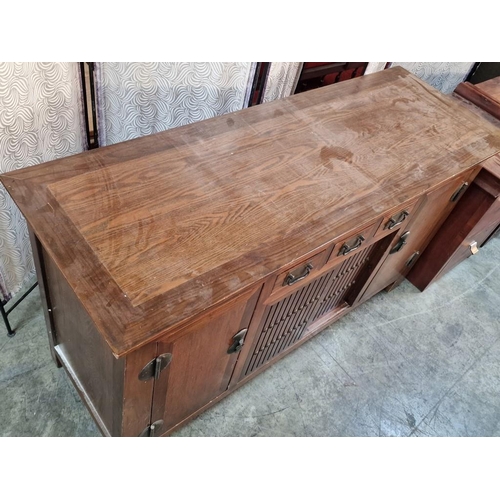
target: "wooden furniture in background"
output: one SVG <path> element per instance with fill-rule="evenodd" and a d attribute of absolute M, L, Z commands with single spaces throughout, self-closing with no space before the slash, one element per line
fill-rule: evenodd
<path fill-rule="evenodd" d="M 54 360 L 63 365 L 104 434 L 118 436 L 165 435 L 203 411 L 374 294 L 404 278 L 482 168 L 482 162 L 500 151 L 500 134 L 494 126 L 398 67 L 227 115 L 3 175 L 1 179 L 29 222 Z"/>
<path fill-rule="evenodd" d="M 495 78 L 475 85 L 469 82 L 464 82 L 458 85 L 454 92 L 456 94 L 469 101 L 481 109 L 487 112 L 500 121 L 500 77 Z"/>
<path fill-rule="evenodd" d="M 363 75 L 369 62 L 304 62 L 295 90 L 295 94 L 329 85 L 358 77 Z"/>
<path fill-rule="evenodd" d="M 466 80 L 473 84 L 478 84 L 495 78 L 500 76 L 500 62 L 478 62 L 475 63 Z"/>
<path fill-rule="evenodd" d="M 481 171 L 448 218 L 438 234 L 433 240 L 407 277 L 418 288 L 422 291 L 461 262 L 478 253 L 480 249 L 498 230 L 500 226 L 500 156 L 496 155 L 483 162 Z M 460 103 L 464 100 L 470 102 L 469 107 L 479 116 L 486 117 L 500 129 L 500 76 L 475 85 L 467 82 L 459 84 L 455 90 L 454 96 Z"/>

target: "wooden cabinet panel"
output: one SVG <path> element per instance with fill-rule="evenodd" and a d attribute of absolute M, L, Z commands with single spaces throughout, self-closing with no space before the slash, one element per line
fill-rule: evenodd
<path fill-rule="evenodd" d="M 181 336 L 172 342 L 168 340 L 158 342 L 158 354 L 168 353 L 172 355 L 171 362 L 156 381 L 153 402 L 153 421 L 163 420 L 162 432 L 185 419 L 198 409 L 208 403 L 226 390 L 240 351 L 228 353 L 228 349 L 233 345 L 233 336 L 243 329 L 248 328 L 260 290 L 259 287 L 228 303 L 207 315 L 197 322 L 183 330 Z"/>
<path fill-rule="evenodd" d="M 242 376 L 246 376 L 285 350 L 299 340 L 306 329 L 308 323 L 324 291 L 325 285 L 329 275 L 323 275 L 298 289 L 284 298 L 267 307 L 265 311 L 251 351 L 248 355 L 246 365 Z"/>

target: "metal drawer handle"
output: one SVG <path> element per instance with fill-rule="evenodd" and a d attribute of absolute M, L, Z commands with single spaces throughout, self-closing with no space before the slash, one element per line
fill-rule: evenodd
<path fill-rule="evenodd" d="M 404 210 L 396 216 L 391 217 L 386 225 L 386 229 L 391 229 L 403 223 L 409 215 L 409 212 L 406 210 Z"/>
<path fill-rule="evenodd" d="M 296 276 L 289 272 L 285 279 L 282 286 L 289 286 L 295 284 L 295 283 L 304 279 L 308 276 L 313 268 L 313 266 L 311 263 L 307 263 L 301 275 Z"/>
<path fill-rule="evenodd" d="M 476 241 L 474 241 L 470 243 L 469 248 L 472 256 L 478 253 L 479 251 L 478 245 Z"/>
<path fill-rule="evenodd" d="M 352 252 L 360 247 L 365 240 L 365 239 L 362 235 L 358 235 L 355 242 L 353 246 L 350 246 L 346 243 L 343 244 L 338 254 L 339 256 L 342 255 L 346 255 Z"/>

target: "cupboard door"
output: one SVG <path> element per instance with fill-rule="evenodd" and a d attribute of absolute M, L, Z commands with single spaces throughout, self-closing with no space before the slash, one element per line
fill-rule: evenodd
<path fill-rule="evenodd" d="M 417 212 L 406 226 L 400 231 L 393 244 L 385 260 L 363 295 L 363 301 L 390 285 L 402 281 L 453 208 L 456 202 L 463 193 L 467 187 L 466 181 L 472 174 L 467 172 L 426 194 Z"/>
<path fill-rule="evenodd" d="M 266 306 L 255 332 L 250 332 L 248 341 L 243 352 L 243 358 L 238 361 L 243 367 L 239 375 L 235 374 L 241 380 L 286 351 L 290 349 L 309 334 L 309 327 L 317 322 L 328 320 L 349 306 L 347 299 L 357 278 L 369 261 L 374 244 L 350 256 L 328 271 L 283 298 L 279 300 L 273 300 Z"/>
<path fill-rule="evenodd" d="M 158 355 L 168 353 L 172 355 L 170 364 L 161 373 L 155 383 L 153 401 L 152 421 L 163 420 L 162 432 L 166 431 L 182 421 L 224 392 L 227 388 L 241 348 L 233 338 L 237 334 L 248 327 L 260 291 L 259 287 L 209 313 L 192 325 L 185 328 L 174 341 L 167 340 L 158 342 Z"/>

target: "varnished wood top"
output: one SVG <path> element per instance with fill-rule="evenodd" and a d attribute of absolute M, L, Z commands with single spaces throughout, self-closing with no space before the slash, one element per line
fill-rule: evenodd
<path fill-rule="evenodd" d="M 0 177 L 41 241 L 81 300 L 115 355 L 120 356 L 158 336 L 175 325 L 246 288 L 308 252 L 458 174 L 500 150 L 500 131 L 449 97 L 444 96 L 399 67 L 180 128 L 5 174 Z"/>

